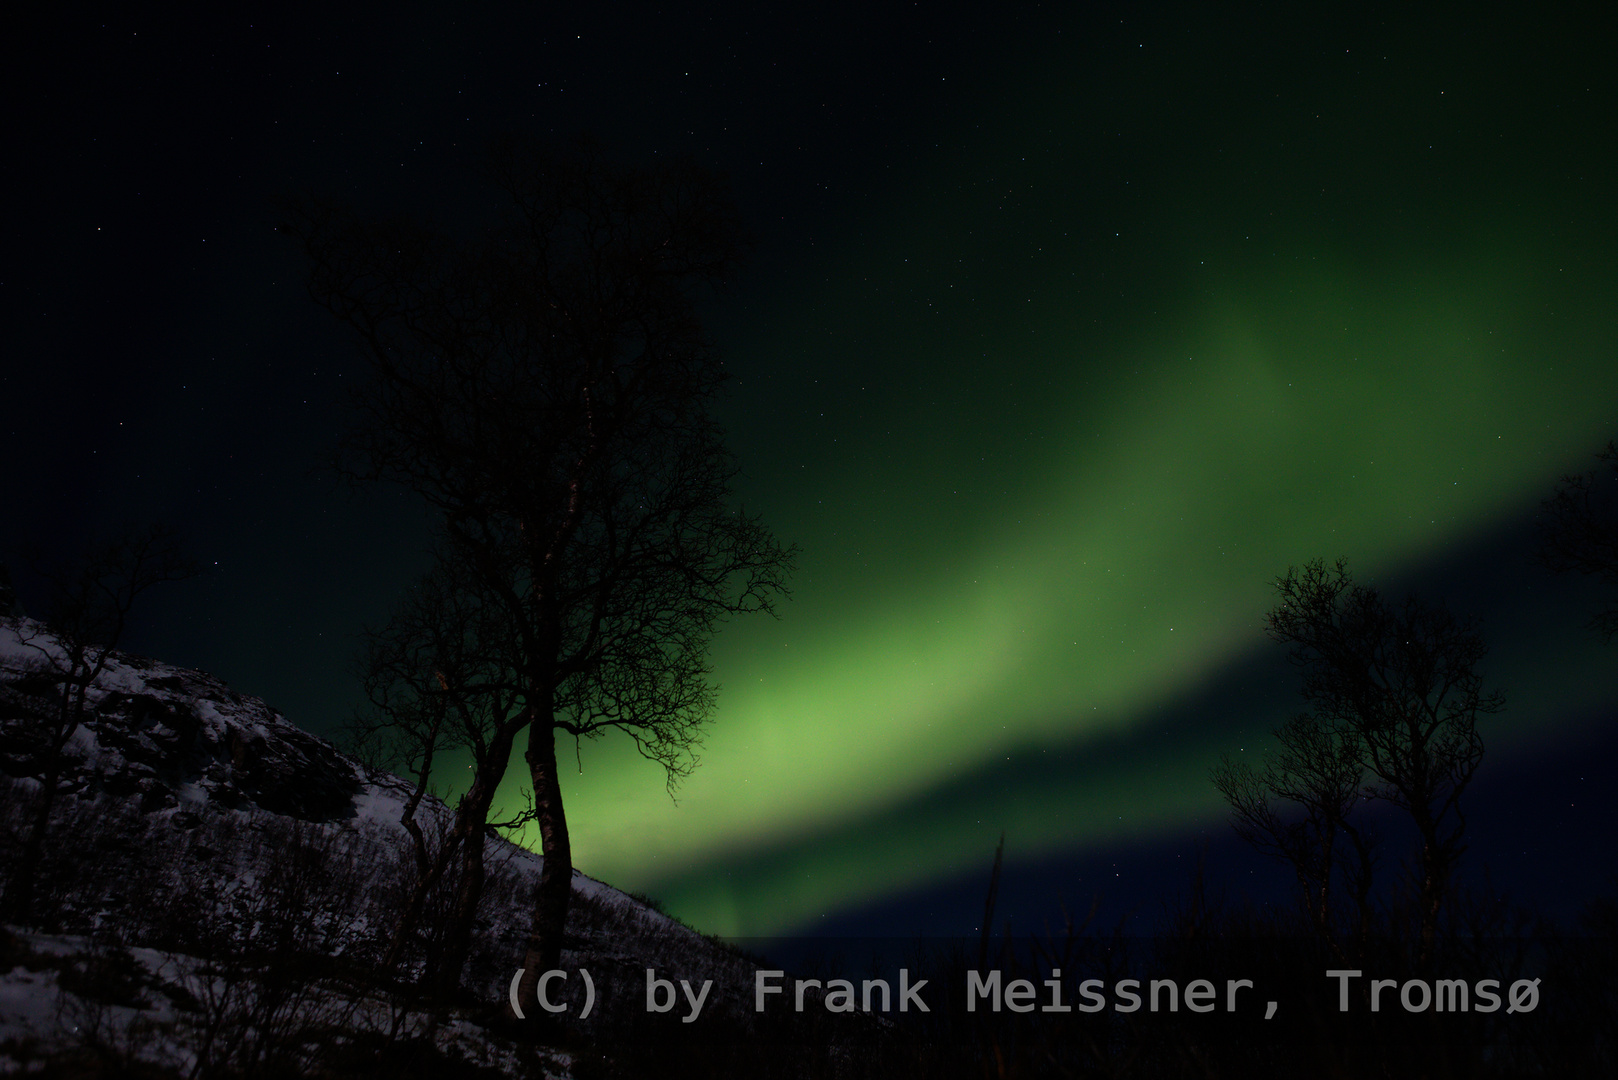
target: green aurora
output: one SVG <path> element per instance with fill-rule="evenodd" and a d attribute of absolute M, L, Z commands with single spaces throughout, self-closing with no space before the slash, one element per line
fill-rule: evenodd
<path fill-rule="evenodd" d="M 1050 113 L 1000 124 L 987 105 L 959 126 L 977 133 L 927 155 L 817 251 L 818 262 L 729 322 L 725 341 L 741 375 L 732 425 L 749 504 L 804 551 L 793 600 L 779 618 L 727 627 L 713 657 L 723 694 L 696 772 L 670 800 L 655 768 L 612 740 L 584 747 L 568 791 L 577 865 L 622 887 L 647 890 L 701 929 L 728 934 L 783 933 L 831 910 L 900 893 L 985 861 L 1002 828 L 1022 858 L 1188 828 L 1222 813 L 1206 769 L 1241 731 L 1261 733 L 1292 705 L 1284 693 L 1258 714 L 1209 717 L 1196 736 L 1108 769 L 1037 770 L 1020 783 L 974 784 L 972 777 L 1053 755 L 1068 763 L 1134 729 L 1267 647 L 1260 629 L 1272 581 L 1291 563 L 1344 554 L 1362 578 L 1390 582 L 1525 515 L 1618 428 L 1612 213 L 1575 147 L 1535 158 L 1531 118 L 1516 121 L 1517 170 L 1472 168 L 1500 152 L 1473 129 L 1488 100 L 1441 127 L 1454 144 L 1443 166 L 1426 165 L 1428 109 L 1401 109 L 1387 87 L 1377 161 L 1350 160 L 1370 142 L 1346 107 L 1307 153 L 1249 148 L 1227 168 L 1221 138 L 1284 123 L 1260 110 L 1188 143 L 1168 90 L 1130 115 L 1158 133 L 1122 149 L 1092 150 L 1121 116 L 1071 106 L 1083 89 L 1042 87 Z M 1601 663 L 1574 626 L 1556 626 L 1539 646 L 1495 634 L 1495 670 L 1512 685 L 1512 706 L 1496 742 L 1609 700 L 1588 673 Z"/>
<path fill-rule="evenodd" d="M 1296 680 L 1261 629 L 1277 575 L 1309 559 L 1347 557 L 1360 581 L 1436 593 L 1486 618 L 1489 679 L 1508 693 L 1483 766 L 1564 746 L 1618 709 L 1617 654 L 1581 626 L 1582 581 L 1549 578 L 1525 558 L 1538 503 L 1618 431 L 1618 8 L 1040 3 L 980 5 L 408 5 L 369 16 L 157 20 L 70 15 L 20 57 L 10 277 L 0 484 L 0 557 L 19 570 L 26 541 L 69 550 L 95 522 L 171 521 L 207 566 L 203 578 L 143 598 L 132 650 L 212 672 L 334 740 L 363 696 L 350 668 L 357 634 L 386 613 L 426 563 L 421 501 L 406 490 L 341 491 L 321 465 L 343 424 L 353 345 L 308 298 L 295 252 L 275 230 L 277 198 L 308 191 L 378 217 L 420 212 L 458 230 L 491 209 L 479 168 L 488 137 L 593 131 L 629 161 L 682 153 L 730 175 L 757 257 L 705 314 L 734 376 L 721 418 L 742 471 L 737 494 L 802 555 L 780 618 L 748 617 L 722 628 L 711 655 L 720 697 L 695 772 L 676 790 L 621 737 L 585 744 L 564 784 L 575 866 L 616 886 L 648 893 L 704 932 L 768 936 L 919 897 L 985 875 L 998 837 L 1039 888 L 1063 859 L 1225 827 L 1207 769 L 1225 752 L 1253 752 L 1297 702 Z M 1524 809 L 1524 831 L 1574 819 Z M 520 765 L 503 791 L 505 810 L 522 805 Z"/>
<path fill-rule="evenodd" d="M 669 798 L 660 771 L 613 737 L 584 746 L 565 786 L 576 866 L 617 886 L 648 892 L 705 932 L 769 935 L 983 866 L 1002 830 L 1012 859 L 1055 855 L 1212 824 L 1223 811 L 1206 773 L 1219 754 L 1260 738 L 1297 701 L 1289 684 L 1202 715 L 1206 692 L 1273 649 L 1261 633 L 1272 581 L 1290 564 L 1345 554 L 1362 580 L 1421 588 L 1422 572 L 1527 519 L 1556 482 L 1618 431 L 1618 326 L 1611 83 L 1597 34 L 1570 39 L 1562 25 L 1452 24 L 1401 10 L 1399 26 L 1179 8 L 1138 26 L 1088 16 L 939 82 L 936 112 L 893 118 L 882 146 L 815 163 L 810 172 L 842 187 L 789 252 L 781 246 L 715 310 L 715 329 L 737 374 L 726 422 L 745 475 L 738 494 L 804 554 L 782 617 L 732 623 L 715 640 L 714 673 L 723 690 L 696 772 Z M 1562 610 L 1492 610 L 1490 674 L 1510 690 L 1510 708 L 1489 734 L 1492 750 L 1549 735 L 1612 697 L 1609 659 Z M 792 91 L 771 131 L 824 131 L 819 91 Z M 1193 720 L 1159 739 L 1155 725 L 1176 709 Z"/>

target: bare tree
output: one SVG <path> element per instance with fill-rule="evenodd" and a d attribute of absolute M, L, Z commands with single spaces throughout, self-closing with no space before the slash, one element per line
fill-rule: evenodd
<path fill-rule="evenodd" d="M 460 689 L 483 702 L 485 752 L 471 784 L 485 810 L 523 731 L 543 860 L 520 994 L 529 1003 L 538 973 L 557 966 L 571 891 L 571 849 L 556 759 L 556 737 L 591 738 L 616 728 L 665 768 L 671 786 L 694 765 L 693 750 L 716 697 L 706 660 L 707 642 L 723 618 L 748 611 L 771 611 L 794 557 L 759 521 L 731 504 L 735 469 L 710 410 L 725 372 L 695 313 L 700 288 L 720 283 L 735 267 L 742 243 L 733 206 L 716 178 L 687 163 L 635 169 L 616 165 L 589 143 L 559 153 L 513 143 L 496 151 L 493 172 L 513 206 L 502 225 L 465 244 L 410 222 L 363 223 L 341 209 L 305 206 L 289 226 L 312 260 L 311 294 L 356 332 L 369 373 L 354 395 L 360 418 L 345 445 L 341 466 L 354 479 L 402 482 L 425 497 L 441 524 L 440 560 L 506 627 L 498 643 L 477 657 L 477 676 Z"/>
<path fill-rule="evenodd" d="M 1598 465 L 1584 474 L 1564 476 L 1554 494 L 1543 503 L 1541 539 L 1537 554 L 1542 564 L 1556 573 L 1577 572 L 1597 579 L 1608 593 L 1601 607 L 1591 619 L 1590 626 L 1609 642 L 1618 634 L 1618 441 L 1613 441 L 1598 454 Z"/>
<path fill-rule="evenodd" d="M 417 877 L 389 943 L 383 964 L 392 967 L 421 917 L 430 895 L 458 860 L 454 912 L 442 956 L 429 958 L 445 993 L 454 990 L 470 947 L 469 933 L 484 887 L 484 837 L 494 826 L 489 817 L 510 747 L 502 742 L 502 732 L 524 708 L 521 696 L 509 688 L 508 673 L 521 660 L 517 634 L 505 618 L 506 607 L 483 596 L 480 580 L 453 559 L 444 559 L 414 586 L 387 626 L 368 635 L 361 675 L 373 710 L 360 719 L 360 737 L 380 746 L 382 762 L 414 782 L 401 813 L 401 821 L 410 838 Z M 444 757 L 470 757 L 473 781 L 460 798 L 447 830 L 419 816 L 438 764 Z M 526 824 L 522 815 L 505 826 Z"/>
<path fill-rule="evenodd" d="M 90 544 L 76 562 L 41 568 L 47 591 L 44 621 L 14 620 L 18 640 L 34 652 L 33 682 L 50 686 L 48 696 L 32 711 L 23 733 L 30 774 L 41 786 L 33 817 L 12 876 L 6 886 L 3 905 L 11 919 L 26 923 L 32 916 L 34 888 L 70 742 L 89 713 L 89 689 L 104 670 L 125 631 L 131 611 L 138 597 L 153 585 L 192 576 L 197 568 L 181 551 L 177 535 L 161 526 L 129 530 L 113 539 Z"/>
<path fill-rule="evenodd" d="M 1411 871 L 1417 898 L 1421 964 L 1431 958 L 1440 914 L 1465 844 L 1466 819 L 1460 802 L 1482 759 L 1484 749 L 1477 718 L 1503 709 L 1503 695 L 1484 689 L 1479 666 L 1487 650 L 1475 622 L 1458 619 L 1442 606 L 1429 606 L 1413 596 L 1398 606 L 1385 600 L 1377 590 L 1354 584 L 1343 559 L 1327 567 L 1322 560 L 1289 570 L 1276 584 L 1280 602 L 1266 617 L 1269 637 L 1291 647 L 1290 658 L 1302 673 L 1302 692 L 1314 713 L 1307 722 L 1284 729 L 1283 752 L 1276 760 L 1276 793 L 1302 797 L 1319 817 L 1304 833 L 1344 827 L 1348 777 L 1357 764 L 1367 777 L 1362 794 L 1391 803 L 1408 816 L 1420 840 Z M 1232 790 L 1243 798 L 1233 802 L 1240 828 L 1245 806 L 1260 837 L 1269 834 L 1264 817 L 1249 797 L 1253 789 L 1236 782 Z"/>
<path fill-rule="evenodd" d="M 1355 918 L 1352 938 L 1362 945 L 1372 920 L 1371 895 L 1377 859 L 1377 837 L 1355 812 L 1363 800 L 1363 741 L 1353 728 L 1306 713 L 1296 715 L 1273 732 L 1278 745 L 1258 767 L 1227 754 L 1213 771 L 1213 781 L 1232 809 L 1235 832 L 1250 845 L 1289 864 L 1294 870 L 1308 916 L 1318 933 L 1333 945 L 1339 928 L 1333 907 L 1338 887 L 1344 888 L 1352 901 Z"/>

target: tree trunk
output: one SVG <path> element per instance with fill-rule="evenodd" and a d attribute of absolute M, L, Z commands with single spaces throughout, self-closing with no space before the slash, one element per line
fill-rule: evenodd
<path fill-rule="evenodd" d="M 447 1000 L 459 992 L 461 975 L 469 955 L 472 931 L 486 881 L 484 854 L 486 838 L 482 822 L 474 822 L 474 827 L 461 842 L 461 874 L 446 940 L 438 981 L 440 995 Z M 486 822 L 486 812 L 479 816 Z"/>
<path fill-rule="evenodd" d="M 562 942 L 571 895 L 572 869 L 570 842 L 561 793 L 555 747 L 555 727 L 537 719 L 530 730 L 530 744 L 527 754 L 542 845 L 543 864 L 536 892 L 533 918 L 524 960 L 524 973 L 519 986 L 519 1004 L 525 1016 L 532 1014 L 538 977 L 545 972 L 559 967 Z"/>
<path fill-rule="evenodd" d="M 1417 966 L 1419 972 L 1426 974 L 1434 958 L 1436 944 L 1438 919 L 1443 900 L 1446 871 L 1435 833 L 1430 824 L 1422 822 L 1422 845 L 1420 858 L 1421 876 L 1419 896 L 1419 914 L 1420 940 Z"/>
<path fill-rule="evenodd" d="M 527 722 L 525 717 L 503 724 L 489 744 L 483 761 L 479 765 L 474 781 L 462 804 L 464 833 L 460 840 L 461 874 L 437 982 L 441 993 L 450 998 L 459 990 L 460 978 L 469 954 L 472 930 L 485 885 L 484 852 L 488 817 L 498 786 L 506 771 L 516 735 Z"/>
<path fill-rule="evenodd" d="M 1370 898 L 1375 872 L 1374 841 L 1358 830 L 1351 828 L 1350 833 L 1356 859 L 1356 867 L 1351 883 L 1357 920 L 1352 959 L 1356 962 L 1363 962 L 1367 952 L 1374 919 L 1374 912 Z"/>

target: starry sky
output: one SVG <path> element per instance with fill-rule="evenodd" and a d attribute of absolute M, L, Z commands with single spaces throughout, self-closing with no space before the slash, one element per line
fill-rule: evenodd
<path fill-rule="evenodd" d="M 17 564 L 24 543 L 66 548 L 98 522 L 159 518 L 181 529 L 206 572 L 147 603 L 130 647 L 217 674 L 317 733 L 335 735 L 360 698 L 349 668 L 356 637 L 424 566 L 422 512 L 408 493 L 343 491 L 321 464 L 344 421 L 341 388 L 359 370 L 339 329 L 305 297 L 299 257 L 274 229 L 277 197 L 315 192 L 372 214 L 423 213 L 453 229 L 481 220 L 493 205 L 479 162 L 493 135 L 594 133 L 623 158 L 687 155 L 728 175 L 757 243 L 748 266 L 705 312 L 734 377 L 722 414 L 744 473 L 738 494 L 802 551 L 791 603 L 723 630 L 712 655 L 722 694 L 698 768 L 673 799 L 628 742 L 587 743 L 564 781 L 577 866 L 616 885 L 649 892 L 704 931 L 757 935 L 826 927 L 959 932 L 975 926 L 996 841 L 1006 834 L 1007 901 L 1028 919 L 1098 888 L 1132 903 L 1180 882 L 1198 850 L 1237 887 L 1266 873 L 1232 841 L 1207 771 L 1223 752 L 1262 753 L 1267 731 L 1297 707 L 1296 679 L 1261 629 L 1276 576 L 1307 559 L 1345 556 L 1363 581 L 1444 601 L 1485 621 L 1489 678 L 1509 695 L 1474 791 L 1473 855 L 1531 899 L 1582 897 L 1610 884 L 1618 653 L 1589 636 L 1589 584 L 1550 576 L 1531 562 L 1539 502 L 1618 432 L 1618 263 L 1613 12 L 1292 5 L 772 4 L 404 5 L 309 18 L 277 5 L 206 14 L 54 14 L 8 42 L 7 238 L 0 253 L 0 557 Z"/>

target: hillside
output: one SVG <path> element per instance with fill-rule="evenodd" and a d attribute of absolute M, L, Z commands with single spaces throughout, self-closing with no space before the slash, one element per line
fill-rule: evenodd
<path fill-rule="evenodd" d="M 117 652 L 88 692 L 86 718 L 67 745 L 31 927 L 11 927 L 0 947 L 0 1069 L 38 1067 L 85 1059 L 153 1069 L 153 1075 L 278 1072 L 359 1075 L 372 1067 L 399 1074 L 396 1051 L 431 1074 L 574 1075 L 579 1048 L 616 1040 L 642 1020 L 633 1006 L 647 967 L 716 982 L 707 1014 L 741 1017 L 753 964 L 615 888 L 576 872 L 564 966 L 588 969 L 603 994 L 588 1022 L 531 1018 L 527 1027 L 500 1019 L 509 976 L 519 965 L 540 856 L 500 839 L 490 845 L 489 880 L 460 1001 L 440 1004 L 417 999 L 408 988 L 434 933 L 431 912 L 398 973 L 380 973 L 377 963 L 413 871 L 400 816 L 408 790 L 399 778 L 370 772 L 326 741 L 300 729 L 263 701 L 238 693 L 211 675 Z M 10 876 L 37 792 L 38 716 L 55 684 L 39 650 L 57 648 L 37 623 L 0 620 L 0 875 Z M 450 809 L 430 799 L 420 811 L 429 835 Z"/>

